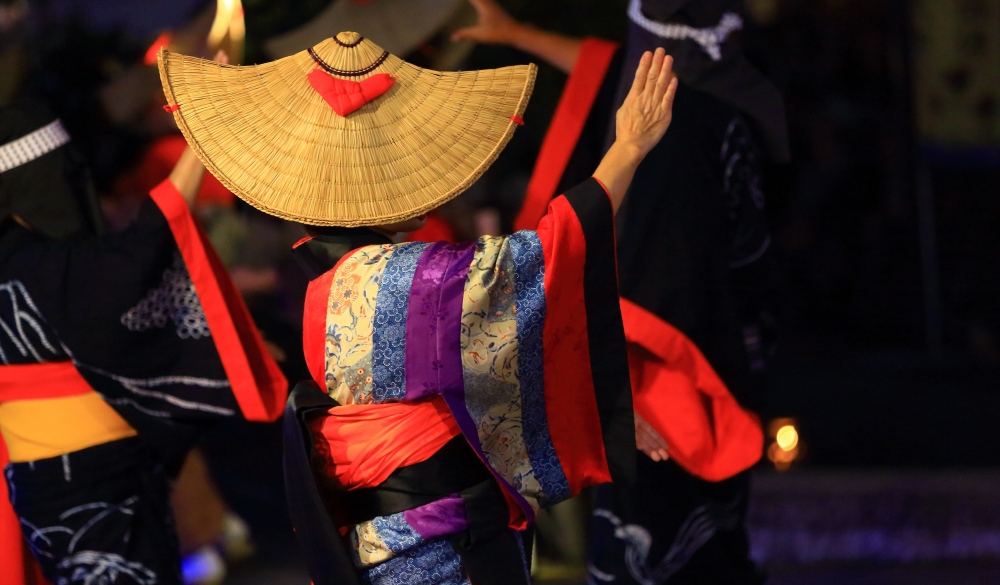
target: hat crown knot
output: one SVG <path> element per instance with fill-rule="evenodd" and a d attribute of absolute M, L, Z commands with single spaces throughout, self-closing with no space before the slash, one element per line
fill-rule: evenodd
<path fill-rule="evenodd" d="M 350 31 L 345 31 L 337 34 L 334 38 L 337 43 L 343 47 L 350 48 L 358 45 L 363 39 L 362 35 L 356 32 Z"/>

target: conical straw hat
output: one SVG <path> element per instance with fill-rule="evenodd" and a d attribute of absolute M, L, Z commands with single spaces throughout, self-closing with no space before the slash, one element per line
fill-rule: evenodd
<path fill-rule="evenodd" d="M 469 7 L 466 0 L 372 0 L 361 2 L 354 0 L 335 0 L 311 21 L 298 28 L 267 41 L 264 46 L 272 57 L 283 57 L 304 50 L 326 37 L 332 31 L 348 29 L 362 31 L 371 38 L 378 39 L 384 48 L 393 54 L 405 56 L 440 30 L 463 8 Z"/>
<path fill-rule="evenodd" d="M 356 32 L 343 32 L 303 52 L 262 65 L 237 67 L 162 51 L 159 56 L 161 79 L 168 103 L 185 138 L 209 170 L 236 195 L 265 212 L 288 220 L 315 225 L 355 226 L 388 224 L 418 216 L 457 196 L 477 180 L 502 151 L 520 121 L 534 85 L 535 65 L 465 72 L 439 72 L 416 67 L 392 55 Z M 311 74 L 357 83 L 384 73 L 395 79 L 386 92 L 344 116 L 337 114 L 306 78 Z"/>

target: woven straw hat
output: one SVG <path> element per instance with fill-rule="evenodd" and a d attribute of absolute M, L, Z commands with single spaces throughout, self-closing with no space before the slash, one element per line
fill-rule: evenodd
<path fill-rule="evenodd" d="M 347 226 L 380 225 L 405 220 L 427 212 L 460 194 L 481 176 L 506 145 L 520 121 L 533 88 L 536 70 L 534 65 L 465 72 L 439 72 L 416 67 L 392 55 L 356 32 L 343 32 L 300 53 L 262 65 L 237 67 L 162 51 L 159 56 L 161 79 L 169 106 L 185 138 L 209 170 L 236 195 L 266 213 L 305 224 Z M 347 101 L 361 107 L 342 116 L 330 105 Z M 319 94 L 319 86 L 326 87 L 327 96 Z"/>

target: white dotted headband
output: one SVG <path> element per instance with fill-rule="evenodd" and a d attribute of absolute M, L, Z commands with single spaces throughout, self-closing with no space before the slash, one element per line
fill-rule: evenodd
<path fill-rule="evenodd" d="M 724 14 L 719 24 L 714 27 L 701 29 L 681 24 L 671 23 L 662 23 L 651 20 L 641 13 L 641 0 L 631 0 L 628 12 L 629 19 L 640 27 L 661 38 L 672 40 L 692 40 L 699 44 L 702 48 L 713 60 L 717 61 L 721 59 L 721 46 L 732 32 L 743 28 L 743 20 L 739 15 L 733 12 L 728 12 Z"/>
<path fill-rule="evenodd" d="M 0 146 L 0 173 L 5 172 L 31 161 L 69 142 L 71 138 L 58 119 L 49 124 L 20 138 Z"/>

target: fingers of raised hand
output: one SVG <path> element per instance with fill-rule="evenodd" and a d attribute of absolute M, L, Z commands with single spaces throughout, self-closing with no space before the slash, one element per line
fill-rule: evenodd
<path fill-rule="evenodd" d="M 664 108 L 672 111 L 672 105 L 675 97 L 679 82 L 676 74 L 672 74 L 670 81 L 661 103 Z"/>
<path fill-rule="evenodd" d="M 655 85 L 665 60 L 666 54 L 664 48 L 657 48 L 654 52 L 652 58 L 647 74 L 646 83 L 644 88 L 646 92 L 655 91 Z"/>
<path fill-rule="evenodd" d="M 661 104 L 673 78 L 672 68 L 673 58 L 665 54 L 656 73 L 656 78 L 654 86 L 654 103 Z"/>
<path fill-rule="evenodd" d="M 635 75 L 630 93 L 633 97 L 641 93 L 645 87 L 648 73 L 651 67 L 653 55 L 647 51 L 641 56 Z"/>

